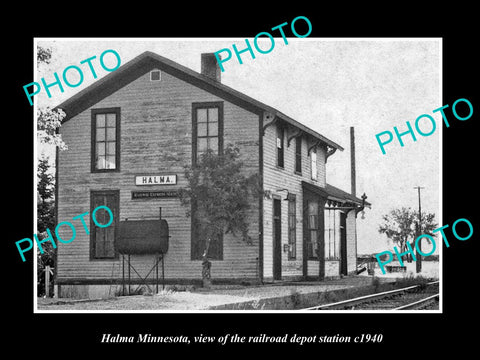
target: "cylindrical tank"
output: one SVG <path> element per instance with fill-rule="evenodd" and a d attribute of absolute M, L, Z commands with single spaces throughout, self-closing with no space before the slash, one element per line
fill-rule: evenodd
<path fill-rule="evenodd" d="M 116 248 L 120 254 L 166 254 L 168 250 L 169 240 L 169 230 L 167 221 L 163 219 L 161 220 L 144 220 L 122 221 L 120 223 L 118 241 L 117 239 Z"/>

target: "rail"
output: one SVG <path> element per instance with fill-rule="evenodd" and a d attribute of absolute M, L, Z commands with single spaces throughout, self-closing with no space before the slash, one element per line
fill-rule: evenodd
<path fill-rule="evenodd" d="M 401 310 L 414 309 L 420 306 L 424 306 L 429 304 L 437 300 L 435 299 L 439 297 L 439 294 L 435 294 L 433 295 L 428 297 L 402 306 L 396 308 L 393 310 Z"/>
<path fill-rule="evenodd" d="M 391 290 L 383 292 L 371 294 L 350 299 L 348 299 L 332 303 L 305 308 L 300 310 L 320 310 L 335 309 L 349 307 L 353 307 L 357 305 L 382 299 L 384 298 L 402 294 L 407 292 L 421 287 L 423 285 L 414 285 L 403 288 Z M 438 284 L 440 281 L 434 281 L 426 284 L 427 286 L 432 285 Z M 435 296 L 439 296 L 437 293 Z"/>

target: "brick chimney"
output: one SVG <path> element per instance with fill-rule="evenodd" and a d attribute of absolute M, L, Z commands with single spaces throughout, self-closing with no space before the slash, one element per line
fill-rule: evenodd
<path fill-rule="evenodd" d="M 214 53 L 202 53 L 201 56 L 201 74 L 208 77 L 213 80 L 219 82 L 221 82 L 221 71 Z"/>

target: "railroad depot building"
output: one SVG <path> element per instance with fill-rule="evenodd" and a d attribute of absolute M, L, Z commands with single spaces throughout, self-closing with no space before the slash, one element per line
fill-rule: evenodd
<path fill-rule="evenodd" d="M 317 280 L 356 272 L 356 215 L 368 203 L 327 183 L 326 178 L 327 158 L 343 147 L 277 110 L 221 83 L 219 67 L 213 54 L 201 54 L 201 74 L 152 52 L 145 52 L 59 105 L 67 114 L 59 131 L 69 150 L 57 152 L 56 177 L 57 224 L 106 204 L 112 211 L 115 219 L 108 228 L 97 227 L 89 215 L 89 234 L 78 230 L 75 240 L 67 244 L 58 243 L 56 274 L 56 290 L 59 297 L 83 297 L 113 294 L 124 280 L 123 257 L 117 248 L 121 224 L 126 221 L 146 221 L 159 218 L 159 209 L 169 228 L 169 245 L 163 260 L 165 284 L 185 284 L 201 282 L 202 276 L 202 244 L 176 193 L 187 185 L 183 166 L 191 165 L 206 148 L 220 153 L 229 143 L 238 146 L 244 165 L 242 169 L 246 174 L 259 173 L 264 195 L 252 200 L 249 215 L 251 245 L 227 233 L 220 239 L 212 239 L 208 257 L 212 264 L 211 273 L 213 283 L 257 283 L 287 280 Z M 131 264 L 142 278 L 146 277 L 155 261 L 154 253 L 131 256 Z M 132 273 L 132 281 L 141 279 Z"/>

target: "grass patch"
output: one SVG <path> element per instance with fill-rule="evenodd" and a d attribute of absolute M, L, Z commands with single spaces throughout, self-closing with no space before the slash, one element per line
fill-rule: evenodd
<path fill-rule="evenodd" d="M 417 285 L 420 285 L 420 289 L 422 290 L 426 288 L 428 283 L 432 280 L 431 279 L 423 277 L 424 276 L 415 276 L 412 274 L 408 274 L 408 275 L 400 279 L 398 279 L 395 283 L 396 287 L 399 288 Z"/>
<path fill-rule="evenodd" d="M 297 308 L 301 303 L 301 296 L 299 292 L 298 292 L 296 288 L 290 290 L 290 295 L 291 301 L 293 305 L 294 308 Z"/>

